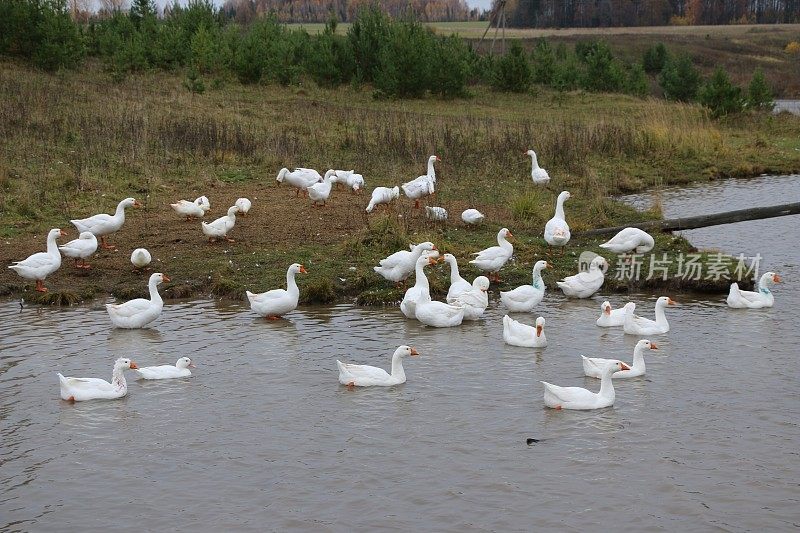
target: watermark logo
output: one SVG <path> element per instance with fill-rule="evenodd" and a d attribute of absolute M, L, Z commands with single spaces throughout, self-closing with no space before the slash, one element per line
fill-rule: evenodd
<path fill-rule="evenodd" d="M 714 281 L 729 280 L 740 281 L 751 277 L 754 281 L 758 279 L 761 255 L 749 256 L 742 254 L 736 257 L 720 253 L 710 254 L 691 253 L 672 255 L 665 253 L 655 253 L 651 254 L 622 254 L 617 256 L 612 277 L 622 281 L 628 280 L 632 281 L 675 278 L 694 281 Z M 583 251 L 579 257 L 578 262 L 580 271 L 587 271 L 592 260 L 599 255 L 589 251 Z"/>

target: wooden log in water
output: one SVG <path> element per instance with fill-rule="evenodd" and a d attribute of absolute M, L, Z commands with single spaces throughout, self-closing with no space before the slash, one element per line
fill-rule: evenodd
<path fill-rule="evenodd" d="M 800 214 L 800 202 L 782 205 L 745 209 L 715 214 L 662 220 L 655 220 L 621 226 L 593 229 L 578 234 L 579 237 L 586 237 L 616 233 L 627 227 L 635 227 L 647 231 L 653 230 L 668 231 L 685 230 L 752 220 Z"/>

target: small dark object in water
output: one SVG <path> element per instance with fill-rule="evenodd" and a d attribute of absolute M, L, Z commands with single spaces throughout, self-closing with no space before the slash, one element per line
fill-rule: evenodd
<path fill-rule="evenodd" d="M 527 438 L 526 441 L 527 445 L 532 445 L 532 444 L 540 442 L 540 440 L 539 439 L 531 438 Z"/>
<path fill-rule="evenodd" d="M 20 310 L 21 312 L 24 308 L 24 298 L 21 298 L 19 302 Z"/>

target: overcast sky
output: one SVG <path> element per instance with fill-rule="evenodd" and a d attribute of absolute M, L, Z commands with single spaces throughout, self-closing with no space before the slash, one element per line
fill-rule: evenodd
<path fill-rule="evenodd" d="M 466 0 L 467 4 L 471 7 L 476 7 L 484 9 L 488 9 L 490 7 L 491 1 L 492 0 Z"/>

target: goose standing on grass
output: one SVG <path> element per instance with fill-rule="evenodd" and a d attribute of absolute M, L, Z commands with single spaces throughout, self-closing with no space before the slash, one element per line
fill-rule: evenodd
<path fill-rule="evenodd" d="M 391 364 L 391 375 L 382 369 L 373 366 L 342 363 L 341 361 L 337 360 L 337 366 L 339 370 L 339 382 L 351 388 L 357 386 L 391 386 L 401 384 L 407 380 L 402 363 L 402 360 L 407 356 L 418 356 L 419 352 L 412 347 L 405 345 L 401 345 L 395 351 L 392 357 Z"/>
<path fill-rule="evenodd" d="M 739 288 L 737 283 L 732 283 L 730 289 L 729 294 L 726 300 L 728 306 L 732 308 L 761 308 L 772 307 L 774 304 L 774 296 L 769 288 L 776 283 L 781 283 L 781 279 L 779 275 L 773 272 L 765 272 L 761 277 L 756 287 L 758 291 L 744 291 Z"/>
<path fill-rule="evenodd" d="M 509 311 L 514 312 L 530 312 L 542 301 L 545 291 L 545 285 L 541 276 L 541 270 L 551 267 L 546 261 L 540 260 L 535 263 L 532 272 L 532 285 L 522 285 L 510 291 L 500 292 L 500 297 L 502 302 Z"/>
<path fill-rule="evenodd" d="M 576 387 L 561 387 L 542 381 L 544 388 L 544 402 L 547 407 L 556 409 L 589 410 L 613 406 L 615 399 L 615 392 L 612 380 L 612 374 L 622 370 L 630 370 L 629 366 L 620 361 L 610 361 L 603 369 L 601 375 L 601 385 L 599 393 L 594 393 L 584 388 Z"/>
<path fill-rule="evenodd" d="M 150 277 L 148 283 L 148 287 L 150 295 L 150 299 L 139 298 L 120 304 L 106 304 L 106 308 L 112 323 L 115 327 L 125 329 L 137 329 L 143 327 L 157 319 L 161 314 L 163 307 L 163 301 L 158 291 L 158 285 L 162 283 L 171 281 L 167 275 L 160 273 L 153 273 Z"/>
<path fill-rule="evenodd" d="M 228 210 L 226 215 L 215 220 L 210 223 L 204 222 L 206 221 L 201 222 L 202 231 L 208 238 L 209 243 L 222 238 L 226 239 L 229 242 L 236 242 L 227 236 L 228 232 L 233 229 L 236 219 L 236 214 L 240 209 L 236 206 L 231 206 Z"/>
<path fill-rule="evenodd" d="M 426 218 L 430 220 L 441 221 L 446 221 L 448 218 L 448 214 L 445 208 L 439 207 L 435 207 L 425 206 Z"/>
<path fill-rule="evenodd" d="M 570 229 L 565 219 L 564 210 L 564 202 L 569 199 L 571 195 L 568 191 L 563 191 L 558 195 L 554 217 L 546 223 L 544 233 L 544 239 L 549 245 L 563 248 L 570 241 Z"/>
<path fill-rule="evenodd" d="M 464 313 L 463 320 L 477 320 L 482 317 L 485 310 L 488 306 L 488 297 L 487 292 L 490 286 L 488 278 L 484 276 L 477 276 L 469 290 L 457 294 L 455 297 L 447 299 L 447 303 L 455 306 L 464 308 Z"/>
<path fill-rule="evenodd" d="M 459 294 L 472 289 L 472 285 L 460 275 L 456 258 L 452 254 L 446 253 L 443 257 L 443 261 L 449 265 L 450 269 L 450 286 L 446 297 L 448 302 Z"/>
<path fill-rule="evenodd" d="M 484 220 L 485 216 L 479 210 L 472 208 L 463 211 L 461 217 L 463 222 L 469 225 L 473 225 L 480 224 Z"/>
<path fill-rule="evenodd" d="M 629 370 L 623 370 L 617 371 L 612 374 L 612 378 L 630 378 L 640 376 L 645 374 L 646 370 L 644 359 L 644 350 L 658 350 L 657 345 L 649 340 L 644 339 L 638 341 L 634 349 L 633 362 Z M 584 374 L 589 377 L 597 378 L 601 378 L 603 370 L 608 364 L 618 361 L 616 360 L 600 358 L 591 358 L 581 355 L 583 364 Z"/>
<path fill-rule="evenodd" d="M 85 260 L 97 250 L 98 244 L 97 238 L 90 232 L 81 232 L 78 239 L 72 240 L 59 247 L 59 249 L 63 255 L 75 259 L 75 268 L 88 269 L 92 267 Z"/>
<path fill-rule="evenodd" d="M 642 254 L 648 252 L 654 248 L 655 244 L 653 237 L 644 231 L 638 228 L 628 227 L 617 233 L 613 238 L 598 246 L 618 254 L 624 254 L 633 251 L 638 254 Z"/>
<path fill-rule="evenodd" d="M 335 174 L 332 181 L 338 184 L 343 184 L 347 187 L 351 188 L 354 193 L 361 193 L 365 186 L 365 181 L 362 175 L 354 172 L 354 170 L 345 171 L 343 170 L 335 170 L 334 173 Z"/>
<path fill-rule="evenodd" d="M 185 200 L 180 200 L 175 203 L 169 205 L 180 215 L 186 217 L 187 222 L 193 218 L 202 218 L 206 212 L 210 209 L 210 202 L 206 196 L 200 196 L 192 202 Z"/>
<path fill-rule="evenodd" d="M 427 174 L 418 177 L 402 185 L 403 193 L 410 199 L 415 200 L 414 208 L 419 208 L 419 200 L 425 196 L 434 194 L 435 190 L 436 176 L 435 174 L 434 163 L 440 160 L 438 156 L 433 155 L 429 157 L 427 165 Z"/>
<path fill-rule="evenodd" d="M 400 189 L 397 185 L 393 188 L 383 187 L 377 187 L 373 190 L 370 201 L 366 209 L 366 213 L 371 213 L 378 205 L 387 204 L 398 198 Z"/>
<path fill-rule="evenodd" d="M 112 245 L 108 244 L 105 239 L 106 236 L 119 230 L 123 225 L 125 221 L 125 209 L 129 207 L 139 208 L 143 205 L 133 198 L 127 198 L 119 202 L 114 215 L 110 215 L 103 213 L 92 216 L 85 219 L 78 219 L 69 221 L 75 226 L 79 232 L 89 231 L 99 238 L 103 249 L 117 249 Z"/>
<path fill-rule="evenodd" d="M 535 322 L 536 326 L 534 327 L 524 324 L 513 319 L 506 314 L 503 318 L 503 338 L 505 343 L 516 346 L 525 347 L 543 348 L 547 346 L 547 339 L 544 332 L 545 320 L 543 317 L 538 317 Z"/>
<path fill-rule="evenodd" d="M 539 185 L 544 185 L 549 184 L 550 178 L 546 170 L 538 166 L 538 160 L 536 152 L 533 150 L 529 150 L 525 153 L 532 158 L 532 166 L 531 175 L 533 183 Z"/>
<path fill-rule="evenodd" d="M 655 306 L 655 321 L 635 315 L 635 305 L 626 304 L 625 308 L 626 312 L 623 327 L 623 333 L 642 336 L 642 335 L 666 334 L 670 329 L 665 313 L 665 309 L 667 305 L 674 305 L 677 303 L 667 296 L 663 296 L 657 299 Z"/>
<path fill-rule="evenodd" d="M 612 327 L 623 326 L 625 321 L 625 316 L 628 308 L 634 309 L 636 305 L 632 302 L 627 303 L 621 308 L 617 309 L 613 309 L 609 301 L 604 301 L 601 305 L 601 314 L 595 323 L 600 327 Z"/>
<path fill-rule="evenodd" d="M 287 289 L 275 289 L 262 293 L 257 294 L 246 290 L 246 294 L 252 310 L 259 315 L 269 320 L 276 320 L 297 308 L 299 299 L 299 289 L 295 280 L 295 275 L 299 273 L 307 274 L 307 271 L 302 264 L 295 263 L 290 265 L 287 271 L 286 278 Z"/>
<path fill-rule="evenodd" d="M 415 266 L 415 285 L 406 291 L 400 306 L 401 311 L 407 318 L 416 319 L 416 304 L 423 290 L 429 290 L 429 283 L 424 271 L 424 266 L 429 265 L 433 265 L 437 263 L 438 251 L 424 252 L 417 260 Z"/>
<path fill-rule="evenodd" d="M 252 202 L 247 198 L 238 198 L 234 204 L 239 209 L 239 213 L 243 216 L 246 216 L 252 206 Z"/>
<path fill-rule="evenodd" d="M 289 172 L 288 168 L 282 168 L 279 172 L 276 178 L 277 182 L 281 183 L 285 181 L 296 188 L 296 197 L 300 194 L 301 190 L 307 196 L 307 188 L 321 180 L 322 176 L 314 169 L 302 168 L 297 168 L 293 171 Z"/>
<path fill-rule="evenodd" d="M 143 248 L 137 248 L 132 252 L 130 260 L 133 265 L 136 269 L 140 271 L 146 267 L 150 264 L 152 259 L 149 251 Z"/>
<path fill-rule="evenodd" d="M 476 257 L 469 262 L 481 270 L 489 273 L 489 277 L 490 281 L 500 282 L 499 271 L 511 257 L 513 253 L 513 245 L 508 242 L 507 238 L 513 238 L 512 233 L 506 228 L 502 228 L 497 235 L 498 246 L 494 246 L 475 253 Z"/>
<path fill-rule="evenodd" d="M 164 365 L 145 367 L 136 369 L 137 373 L 142 379 L 151 380 L 156 380 L 178 378 L 191 376 L 191 368 L 196 368 L 190 357 L 183 357 L 178 359 L 175 365 Z"/>
<path fill-rule="evenodd" d="M 591 261 L 588 272 L 581 272 L 575 275 L 567 277 L 556 283 L 566 296 L 577 298 L 589 298 L 600 289 L 604 282 L 604 272 L 608 265 L 607 261 L 601 256 L 597 256 Z"/>
<path fill-rule="evenodd" d="M 114 365 L 111 383 L 98 378 L 85 378 L 65 377 L 58 372 L 60 387 L 60 395 L 63 400 L 72 401 L 85 401 L 97 399 L 117 399 L 123 397 L 127 394 L 127 383 L 124 376 L 124 369 L 138 369 L 136 363 L 126 358 L 118 358 Z"/>
<path fill-rule="evenodd" d="M 14 270 L 22 278 L 36 281 L 35 291 L 39 292 L 46 292 L 49 290 L 42 284 L 46 277 L 60 268 L 61 264 L 61 256 L 56 241 L 60 236 L 64 236 L 67 234 L 60 229 L 54 228 L 49 231 L 47 239 L 47 251 L 36 253 L 23 260 L 15 263 L 7 268 Z"/>
<path fill-rule="evenodd" d="M 312 207 L 317 207 L 320 201 L 324 207 L 331 193 L 334 170 L 330 169 L 325 174 L 322 181 L 314 184 L 308 187 L 307 191 L 309 199 L 313 200 Z"/>
<path fill-rule="evenodd" d="M 438 251 L 435 245 L 430 242 L 423 242 L 412 247 L 410 251 L 402 250 L 395 253 L 381 260 L 379 266 L 373 267 L 374 271 L 379 274 L 387 280 L 398 283 L 404 280 L 414 271 L 416 263 L 424 251 Z"/>

